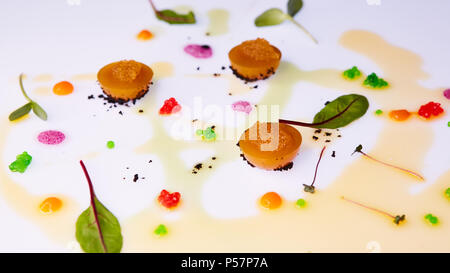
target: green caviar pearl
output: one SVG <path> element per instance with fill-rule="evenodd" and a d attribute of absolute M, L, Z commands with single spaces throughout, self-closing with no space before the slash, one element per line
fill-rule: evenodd
<path fill-rule="evenodd" d="M 426 215 L 425 218 L 427 220 L 433 225 L 434 225 L 438 224 L 439 220 L 438 221 L 438 217 L 435 216 L 430 213 Z"/>
<path fill-rule="evenodd" d="M 450 199 L 450 187 L 446 189 L 445 193 L 446 197 Z"/>
<path fill-rule="evenodd" d="M 112 149 L 116 146 L 115 145 L 114 141 L 108 141 L 107 144 L 107 148 Z"/>
<path fill-rule="evenodd" d="M 168 231 L 165 225 L 161 224 L 154 230 L 154 234 L 159 236 L 163 236 L 167 234 L 168 232 Z"/>
<path fill-rule="evenodd" d="M 371 73 L 371 74 L 367 76 L 363 83 L 366 87 L 367 86 L 374 88 L 382 88 L 388 86 L 388 83 L 383 79 L 378 77 L 375 73 Z"/>
<path fill-rule="evenodd" d="M 351 67 L 353 68 L 347 70 L 343 72 L 343 76 L 348 79 L 352 79 L 351 80 L 359 78 L 361 76 L 361 72 L 359 70 L 356 66 Z"/>
<path fill-rule="evenodd" d="M 304 199 L 301 198 L 296 201 L 296 206 L 301 208 L 305 207 L 307 203 L 306 202 Z"/>
<path fill-rule="evenodd" d="M 16 160 L 9 165 L 9 169 L 13 172 L 17 172 L 24 173 L 28 166 L 31 162 L 32 160 L 32 156 L 30 155 L 25 151 L 21 154 L 16 156 Z"/>
<path fill-rule="evenodd" d="M 379 109 L 375 111 L 375 114 L 380 115 L 384 112 L 380 109 Z"/>

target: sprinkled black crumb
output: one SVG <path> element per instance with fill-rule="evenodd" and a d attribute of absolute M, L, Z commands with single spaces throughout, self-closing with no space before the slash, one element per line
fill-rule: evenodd
<path fill-rule="evenodd" d="M 332 134 L 333 133 L 327 132 L 325 132 L 325 136 L 331 136 Z"/>
<path fill-rule="evenodd" d="M 327 141 L 327 143 L 332 141 L 330 140 L 325 140 L 326 143 Z"/>
<path fill-rule="evenodd" d="M 126 167 L 126 169 L 131 169 L 128 167 Z"/>
<path fill-rule="evenodd" d="M 318 129 L 313 132 L 316 134 L 320 134 L 322 131 L 322 129 Z"/>
<path fill-rule="evenodd" d="M 123 115 L 123 112 L 121 111 L 117 112 L 121 115 Z"/>
<path fill-rule="evenodd" d="M 201 48 L 204 49 L 210 49 L 210 46 L 208 45 L 202 45 Z"/>
<path fill-rule="evenodd" d="M 193 170 L 195 171 L 192 171 L 192 174 L 197 174 L 197 171 Z"/>
<path fill-rule="evenodd" d="M 143 113 L 145 111 L 141 109 L 138 110 L 139 113 Z"/>
<path fill-rule="evenodd" d="M 323 104 L 326 105 L 330 103 L 330 101 L 327 101 Z"/>
<path fill-rule="evenodd" d="M 338 137 L 341 137 L 341 135 L 338 135 Z"/>
<path fill-rule="evenodd" d="M 237 144 L 236 142 L 236 146 L 240 147 L 239 141 Z"/>
<path fill-rule="evenodd" d="M 214 124 L 213 126 L 212 124 L 211 129 L 214 130 L 216 126 Z"/>
<path fill-rule="evenodd" d="M 197 67 L 196 70 L 199 71 L 200 69 L 200 67 Z"/>
<path fill-rule="evenodd" d="M 231 92 L 227 94 L 230 96 L 233 94 Z"/>
<path fill-rule="evenodd" d="M 334 151 L 333 150 L 331 156 L 334 157 L 336 157 L 336 152 Z"/>
<path fill-rule="evenodd" d="M 138 174 L 135 174 L 133 180 L 133 182 L 137 182 L 137 181 L 139 178 Z"/>
<path fill-rule="evenodd" d="M 312 136 L 312 139 L 316 141 L 318 140 L 318 137 L 314 136 Z"/>
<path fill-rule="evenodd" d="M 266 75 L 260 74 L 260 78 L 246 78 L 246 77 L 241 75 L 231 66 L 228 67 L 232 70 L 232 71 L 234 75 L 240 79 L 244 80 L 246 85 L 249 82 L 251 82 L 259 80 L 264 80 L 268 78 L 272 75 L 275 74 L 275 70 L 273 68 L 269 68 L 267 71 Z"/>
<path fill-rule="evenodd" d="M 213 75 L 214 77 L 218 77 L 222 75 L 219 73 L 214 73 Z"/>
<path fill-rule="evenodd" d="M 89 94 L 88 99 L 94 99 L 94 95 L 90 95 Z"/>
<path fill-rule="evenodd" d="M 210 169 L 213 167 L 210 165 L 207 167 Z"/>
<path fill-rule="evenodd" d="M 194 122 L 198 121 L 198 119 L 193 119 L 192 122 Z"/>
<path fill-rule="evenodd" d="M 213 157 L 210 159 L 215 160 L 216 160 L 216 157 Z"/>
<path fill-rule="evenodd" d="M 243 157 L 241 158 L 249 164 L 247 165 L 250 165 L 252 167 L 256 167 L 245 158 L 244 154 L 240 154 L 240 157 Z"/>
<path fill-rule="evenodd" d="M 222 66 L 221 69 L 224 70 L 227 68 L 224 66 Z"/>
<path fill-rule="evenodd" d="M 256 85 L 252 87 L 254 88 L 252 89 L 257 89 L 258 87 L 258 85 Z"/>
<path fill-rule="evenodd" d="M 200 170 L 203 166 L 203 164 L 201 163 L 199 163 L 195 165 L 194 168 L 198 170 Z"/>
<path fill-rule="evenodd" d="M 151 161 L 150 159 L 148 163 L 152 163 L 152 159 Z"/>
<path fill-rule="evenodd" d="M 274 169 L 274 171 L 285 171 L 291 169 L 293 166 L 293 162 L 291 162 L 285 165 L 285 166 Z"/>

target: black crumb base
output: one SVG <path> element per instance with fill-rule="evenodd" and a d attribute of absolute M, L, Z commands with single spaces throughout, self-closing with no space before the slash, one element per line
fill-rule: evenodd
<path fill-rule="evenodd" d="M 248 78 L 240 74 L 231 66 L 228 67 L 232 70 L 232 71 L 234 75 L 240 79 L 241 79 L 247 82 L 251 82 L 259 80 L 264 80 L 268 78 L 272 75 L 276 73 L 275 72 L 274 68 L 270 68 L 267 70 L 266 75 L 260 74 L 260 77 L 252 78 Z"/>
<path fill-rule="evenodd" d="M 290 162 L 285 165 L 281 167 L 279 167 L 275 169 L 272 170 L 274 171 L 286 171 L 292 169 L 293 166 L 293 162 Z M 251 163 L 245 158 L 244 154 L 240 154 L 240 157 L 252 167 L 254 167 L 256 166 Z"/>
<path fill-rule="evenodd" d="M 280 167 L 273 170 L 275 171 L 285 171 L 290 170 L 293 166 L 293 162 L 289 162 L 289 163 L 282 167 Z"/>
<path fill-rule="evenodd" d="M 128 104 L 129 102 L 133 103 L 133 105 L 149 91 L 149 86 L 153 83 L 150 83 L 146 88 L 142 90 L 137 94 L 136 98 L 126 100 L 118 98 L 116 98 L 110 95 L 102 88 L 101 87 L 103 94 L 98 95 L 98 98 L 100 98 L 104 99 L 107 103 L 116 104 L 122 105 L 129 106 Z"/>

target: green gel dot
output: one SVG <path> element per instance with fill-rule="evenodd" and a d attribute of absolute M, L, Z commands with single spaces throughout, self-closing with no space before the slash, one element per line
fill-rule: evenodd
<path fill-rule="evenodd" d="M 448 123 L 448 127 L 450 127 L 450 120 Z"/>
<path fill-rule="evenodd" d="M 167 234 L 168 232 L 168 231 L 165 225 L 161 224 L 154 230 L 154 234 L 159 236 L 163 236 Z"/>
<path fill-rule="evenodd" d="M 375 114 L 380 115 L 384 112 L 380 109 L 379 109 L 375 111 Z"/>
<path fill-rule="evenodd" d="M 29 155 L 26 151 L 16 156 L 16 160 L 9 165 L 9 169 L 13 172 L 17 172 L 24 173 L 28 166 L 31 162 L 32 161 L 32 157 L 33 156 Z"/>
<path fill-rule="evenodd" d="M 108 141 L 107 144 L 107 148 L 112 149 L 116 146 L 115 145 L 114 141 Z"/>
<path fill-rule="evenodd" d="M 197 130 L 196 131 L 196 135 L 200 135 L 199 136 L 203 135 L 203 130 L 199 129 Z"/>
<path fill-rule="evenodd" d="M 301 208 L 305 207 L 307 203 L 306 202 L 304 199 L 301 198 L 296 201 L 296 206 Z"/>
<path fill-rule="evenodd" d="M 431 214 L 427 214 L 426 216 L 425 214 L 425 219 L 429 221 L 429 224 L 430 222 L 433 226 L 434 225 L 438 224 L 439 220 L 437 219 L 439 218 Z"/>
<path fill-rule="evenodd" d="M 446 197 L 450 199 L 450 188 L 447 188 L 445 192 Z"/>

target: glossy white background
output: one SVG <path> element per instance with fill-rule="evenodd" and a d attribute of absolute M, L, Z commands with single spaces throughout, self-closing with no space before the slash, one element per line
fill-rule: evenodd
<path fill-rule="evenodd" d="M 307 70 L 330 68 L 344 69 L 356 64 L 364 71 L 379 71 L 378 67 L 368 59 L 340 47 L 337 41 L 343 32 L 353 29 L 363 29 L 375 32 L 391 43 L 419 54 L 423 59 L 423 69 L 431 75 L 422 85 L 429 87 L 450 86 L 450 38 L 448 34 L 450 1 L 353 0 L 341 1 L 305 0 L 304 9 L 295 17 L 320 41 L 316 46 L 300 31 L 288 22 L 276 27 L 256 28 L 253 24 L 254 18 L 266 9 L 273 7 L 285 8 L 286 1 L 255 0 L 251 1 L 154 1 L 160 9 L 188 5 L 194 9 L 198 21 L 196 25 L 172 26 L 157 20 L 146 0 L 124 1 L 88 0 L 8 1 L 0 2 L 0 118 L 6 119 L 9 113 L 25 102 L 20 93 L 16 78 L 22 71 L 30 76 L 49 73 L 55 76 L 50 85 L 77 74 L 94 73 L 105 64 L 122 59 L 134 59 L 149 64 L 160 61 L 172 62 L 175 66 L 175 76 L 158 82 L 158 88 L 146 96 L 155 96 L 160 103 L 172 96 L 187 106 L 192 106 L 192 96 L 202 96 L 205 104 L 228 105 L 240 99 L 256 103 L 264 94 L 267 82 L 260 83 L 256 91 L 237 97 L 227 96 L 227 80 L 189 78 L 184 75 L 194 73 L 198 65 L 204 73 L 220 72 L 220 67 L 228 64 L 227 53 L 230 48 L 244 40 L 264 37 L 283 51 L 283 59 Z M 6 149 L 1 152 L 5 162 L 11 162 L 16 154 L 26 150 L 34 156 L 32 164 L 25 174 L 11 174 L 15 181 L 25 186 L 31 193 L 42 194 L 55 192 L 70 195 L 78 201 L 83 208 L 88 206 L 87 188 L 77 161 L 82 156 L 92 152 L 99 152 L 100 156 L 87 162 L 98 195 L 106 206 L 120 219 L 125 219 L 150 205 L 165 183 L 161 165 L 153 155 L 135 155 L 133 150 L 152 136 L 152 129 L 145 117 L 140 117 L 125 108 L 123 117 L 114 112 L 106 112 L 100 101 L 87 101 L 86 96 L 100 92 L 96 82 L 80 82 L 72 95 L 65 97 L 30 95 L 46 108 L 50 118 L 46 123 L 32 117 L 16 126 L 8 139 Z M 241 161 L 232 162 L 221 168 L 203 185 L 205 207 L 212 217 L 226 218 L 243 217 L 259 213 L 254 202 L 265 191 L 275 190 L 289 200 L 294 200 L 302 193 L 298 186 L 310 180 L 319 148 L 305 143 L 292 171 L 285 173 L 270 173 L 250 168 Z M 67 246 L 53 243 L 29 221 L 16 215 L 4 201 L 0 199 L 0 210 L 3 221 L 0 230 L 0 251 L 67 251 Z M 332 147 L 340 156 L 339 160 L 324 160 L 320 168 L 329 170 L 320 174 L 320 188 L 332 182 L 341 169 L 351 162 L 348 151 L 363 138 L 368 149 L 374 144 L 382 122 L 371 115 L 367 115 L 342 131 L 345 138 Z M 311 117 L 322 107 L 324 102 L 347 92 L 328 89 L 307 83 L 299 83 L 294 88 L 294 94 L 282 116 Z M 433 128 L 436 132 L 435 144 L 427 156 L 423 174 L 433 182 L 449 165 L 449 128 L 436 123 Z M 208 23 L 207 11 L 213 8 L 224 8 L 230 12 L 229 33 L 215 37 L 204 36 Z M 50 149 L 36 142 L 35 136 L 45 129 L 57 129 L 66 132 L 68 137 L 64 144 Z M 213 59 L 196 60 L 181 50 L 188 43 L 210 44 L 214 51 Z M 146 183 L 119 183 L 124 174 L 129 179 L 136 172 L 123 170 L 126 165 L 149 178 Z M 191 152 L 181 154 L 188 167 L 209 155 L 207 151 Z M 154 39 L 144 43 L 136 40 L 135 35 L 145 27 L 156 33 Z M 226 193 L 235 194 L 235 206 L 224 206 Z M 24 86 L 30 91 L 45 84 L 27 80 Z M 112 151 L 105 149 L 105 141 L 113 138 L 118 146 Z M 372 104 L 369 113 L 381 106 Z M 149 158 L 154 161 L 150 168 L 146 163 Z M 421 188 L 411 188 L 413 194 Z"/>

